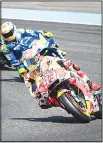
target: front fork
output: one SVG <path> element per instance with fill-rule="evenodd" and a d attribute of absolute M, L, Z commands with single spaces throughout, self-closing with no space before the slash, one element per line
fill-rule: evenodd
<path fill-rule="evenodd" d="M 89 100 L 85 100 L 87 108 L 88 113 L 91 114 L 92 114 L 99 111 L 99 107 L 97 99 L 94 99 L 94 97 L 92 102 Z M 62 93 L 68 92 L 72 92 L 72 91 L 65 89 L 61 89 L 63 90 L 58 91 L 57 98 L 58 98 L 64 94 Z M 81 102 L 75 95 L 74 97 L 72 93 L 73 98 L 75 98 L 75 101 L 79 103 L 80 102 Z"/>

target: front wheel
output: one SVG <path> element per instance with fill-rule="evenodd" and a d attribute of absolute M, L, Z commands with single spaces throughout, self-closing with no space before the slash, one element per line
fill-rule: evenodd
<path fill-rule="evenodd" d="M 58 99 L 60 103 L 64 106 L 65 110 L 73 115 L 79 122 L 86 123 L 90 122 L 91 118 L 90 119 L 90 114 L 88 113 L 86 109 L 83 105 L 84 104 L 78 104 L 70 94 L 66 92 L 67 93 L 63 93 Z"/>

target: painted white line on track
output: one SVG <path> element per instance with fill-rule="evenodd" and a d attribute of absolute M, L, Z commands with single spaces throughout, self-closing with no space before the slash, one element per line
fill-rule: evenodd
<path fill-rule="evenodd" d="M 9 19 L 16 19 L 23 20 L 40 21 L 54 22 L 71 23 L 78 24 L 95 25 L 101 25 L 101 14 L 87 13 L 82 13 L 68 12 L 54 11 L 50 11 L 36 10 L 20 9 L 15 9 L 5 8 L 0 9 L 2 10 L 2 18 Z"/>

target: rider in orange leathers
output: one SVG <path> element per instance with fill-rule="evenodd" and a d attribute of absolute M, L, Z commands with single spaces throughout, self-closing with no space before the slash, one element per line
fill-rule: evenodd
<path fill-rule="evenodd" d="M 89 86 L 91 90 L 98 91 L 100 89 L 100 85 L 96 84 L 95 82 L 91 82 L 87 76 L 81 71 L 79 66 L 75 64 L 74 64 L 69 60 L 63 59 L 59 59 L 55 57 L 46 56 L 44 57 L 40 57 L 40 55 L 37 50 L 36 52 L 35 50 L 34 55 L 33 54 L 33 49 L 31 49 L 27 50 L 24 54 L 23 58 L 24 60 L 27 59 L 32 59 L 30 60 L 32 65 L 32 66 L 29 67 L 29 71 L 24 74 L 24 79 L 25 83 L 27 86 L 29 90 L 32 97 L 36 97 L 37 99 L 38 95 L 38 89 L 36 84 L 35 81 L 36 78 L 40 79 L 45 72 L 47 72 L 47 70 L 51 68 L 50 66 L 52 62 L 56 61 L 57 62 L 57 66 L 60 67 L 62 66 L 63 67 L 67 70 L 75 70 L 80 77 L 81 77 L 84 82 L 88 83 Z M 48 97 L 46 90 L 47 91 L 46 87 L 45 86 L 45 94 L 43 94 L 43 96 Z M 42 103 L 39 103 L 40 106 Z M 42 104 L 46 104 L 47 103 L 45 103 Z"/>

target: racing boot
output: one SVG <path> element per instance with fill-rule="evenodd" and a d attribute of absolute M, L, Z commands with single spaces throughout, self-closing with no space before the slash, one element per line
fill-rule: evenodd
<path fill-rule="evenodd" d="M 47 103 L 49 102 L 47 102 L 49 97 L 48 96 L 48 89 L 42 84 L 40 84 L 39 89 L 40 95 L 39 93 L 38 100 L 38 104 L 42 109 L 46 109 L 52 107 Z"/>
<path fill-rule="evenodd" d="M 91 82 L 89 79 L 87 82 L 90 88 L 91 89 L 95 91 L 97 91 L 102 87 L 100 85 L 94 82 Z"/>
<path fill-rule="evenodd" d="M 38 104 L 41 109 L 46 109 L 51 108 L 51 105 L 47 103 L 48 99 L 44 98 L 45 99 L 41 98 L 39 99 L 38 100 Z"/>
<path fill-rule="evenodd" d="M 24 73 L 28 70 L 25 69 L 23 65 L 19 65 L 21 66 L 17 67 L 18 72 L 21 79 L 24 80 Z"/>

